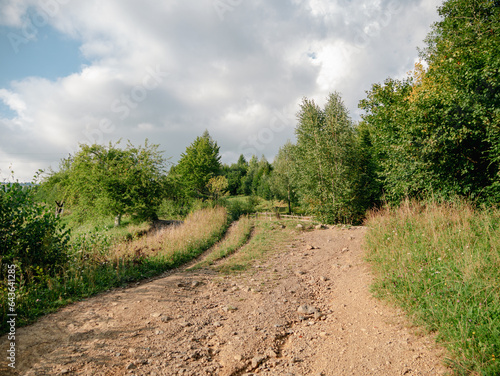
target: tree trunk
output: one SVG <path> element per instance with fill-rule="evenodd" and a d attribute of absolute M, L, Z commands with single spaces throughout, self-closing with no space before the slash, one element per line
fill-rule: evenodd
<path fill-rule="evenodd" d="M 114 227 L 119 227 L 121 224 L 121 219 L 122 215 L 121 213 L 115 216 Z"/>

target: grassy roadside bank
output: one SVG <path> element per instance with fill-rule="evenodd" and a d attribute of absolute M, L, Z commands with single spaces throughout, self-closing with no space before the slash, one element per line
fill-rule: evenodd
<path fill-rule="evenodd" d="M 495 209 L 475 209 L 463 203 L 446 205 L 406 203 L 397 209 L 388 209 L 370 214 L 366 224 L 370 229 L 367 236 L 368 259 L 375 271 L 376 279 L 373 289 L 378 296 L 394 302 L 406 310 L 415 322 L 438 334 L 438 340 L 450 351 L 449 361 L 457 375 L 500 375 L 500 211 Z"/>
<path fill-rule="evenodd" d="M 223 207 L 198 210 L 188 216 L 182 225 L 158 231 L 153 235 L 121 244 L 114 247 L 101 247 L 96 239 L 80 239 L 80 243 L 71 253 L 70 261 L 64 271 L 56 277 L 41 276 L 36 284 L 24 285 L 18 281 L 16 285 L 16 302 L 15 311 L 17 315 L 16 326 L 27 325 L 41 316 L 54 311 L 62 306 L 106 290 L 160 274 L 165 271 L 176 267 L 194 258 L 219 241 L 225 233 L 229 224 L 227 212 Z M 3 286 L 0 292 L 1 304 L 0 308 L 1 320 L 0 333 L 6 333 L 8 329 L 7 322 L 8 304 L 8 289 Z"/>

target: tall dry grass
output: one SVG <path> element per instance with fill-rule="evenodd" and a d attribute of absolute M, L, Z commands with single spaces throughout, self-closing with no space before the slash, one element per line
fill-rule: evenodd
<path fill-rule="evenodd" d="M 189 256 L 193 256 L 193 253 L 199 253 L 206 249 L 205 245 L 209 244 L 220 237 L 227 227 L 227 213 L 225 209 L 221 207 L 214 208 L 206 208 L 189 214 L 181 225 L 173 225 L 156 231 L 139 239 L 117 245 L 112 252 L 112 257 L 116 260 L 122 258 L 143 258 L 158 257 L 166 260 L 179 258 L 183 259 Z"/>
<path fill-rule="evenodd" d="M 99 233 L 93 233 L 88 236 L 81 235 L 73 242 L 70 260 L 63 271 L 58 275 L 44 280 L 35 286 L 27 285 L 18 285 L 16 306 L 18 314 L 16 323 L 21 326 L 31 323 L 37 318 L 76 300 L 88 297 L 96 293 L 133 282 L 158 275 L 192 259 L 212 246 L 222 238 L 228 226 L 226 210 L 222 208 L 200 210 L 189 215 L 183 225 L 162 230 L 152 235 L 118 245 L 113 245 L 109 236 Z M 7 301 L 8 290 L 0 289 L 0 302 Z M 8 305 L 0 305 L 0 316 L 6 317 Z M 8 329 L 8 325 L 0 325 L 0 332 L 5 333 Z"/>

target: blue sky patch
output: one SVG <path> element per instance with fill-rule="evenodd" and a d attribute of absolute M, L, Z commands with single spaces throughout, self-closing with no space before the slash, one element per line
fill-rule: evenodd
<path fill-rule="evenodd" d="M 32 76 L 42 77 L 51 80 L 55 80 L 60 77 L 63 77 L 81 70 L 81 66 L 88 63 L 79 51 L 80 43 L 77 41 L 64 36 L 49 26 L 37 29 L 37 34 L 35 39 L 26 39 L 21 29 L 0 26 L 0 88 L 9 88 L 10 82 Z"/>

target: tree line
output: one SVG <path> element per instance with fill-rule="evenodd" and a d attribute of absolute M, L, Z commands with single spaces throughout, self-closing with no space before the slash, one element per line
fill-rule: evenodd
<path fill-rule="evenodd" d="M 227 203 L 231 195 L 255 196 L 286 202 L 289 211 L 299 210 L 327 223 L 361 223 L 367 210 L 385 202 L 396 205 L 408 198 L 423 200 L 451 200 L 460 197 L 479 204 L 497 205 L 500 200 L 500 58 L 499 1 L 446 0 L 438 11 L 442 20 L 434 24 L 420 53 L 421 60 L 405 79 L 389 79 L 373 85 L 359 105 L 364 112 L 361 121 L 354 123 L 338 92 L 332 92 L 322 107 L 305 97 L 297 112 L 296 140 L 282 146 L 272 162 L 263 157 L 253 156 L 247 161 L 243 155 L 233 164 L 222 164 L 219 147 L 207 131 L 191 142 L 176 165 L 169 165 L 158 145 L 147 142 L 139 146 L 117 143 L 105 145 L 81 145 L 79 151 L 61 161 L 59 171 L 48 174 L 39 185 L 0 184 L 0 254 L 3 263 L 18 261 L 26 278 L 42 278 L 42 269 L 55 273 L 58 266 L 65 263 L 65 248 L 70 236 L 56 217 L 64 209 L 71 212 L 73 218 L 80 221 L 103 216 L 113 216 L 118 227 L 123 215 L 142 221 L 170 215 L 183 216 L 201 202 Z M 57 201 L 57 212 L 52 211 Z"/>
<path fill-rule="evenodd" d="M 358 106 L 364 111 L 361 122 L 354 123 L 338 92 L 330 93 L 323 107 L 304 97 L 297 114 L 296 140 L 283 145 L 272 162 L 254 156 L 248 161 L 242 156 L 232 165 L 221 164 L 219 147 L 207 131 L 189 145 L 177 164 L 168 169 L 157 145 L 131 146 L 122 149 L 115 145 L 82 145 L 78 153 L 64 160 L 59 171 L 50 175 L 42 185 L 46 196 L 54 199 L 61 196 L 82 217 L 96 212 L 116 216 L 118 224 L 121 216 L 127 214 L 144 219 L 155 219 L 165 199 L 179 211 L 186 210 L 194 200 L 219 200 L 228 195 L 252 195 L 286 201 L 289 212 L 296 206 L 325 222 L 359 223 L 367 210 L 384 202 L 396 204 L 407 198 L 449 200 L 459 196 L 480 202 L 495 203 L 500 199 L 500 97 L 498 71 L 500 63 L 499 1 L 486 1 L 447 0 L 438 10 L 442 20 L 434 24 L 426 40 L 426 47 L 420 51 L 420 61 L 405 79 L 387 78 L 383 84 L 374 84 Z"/>

